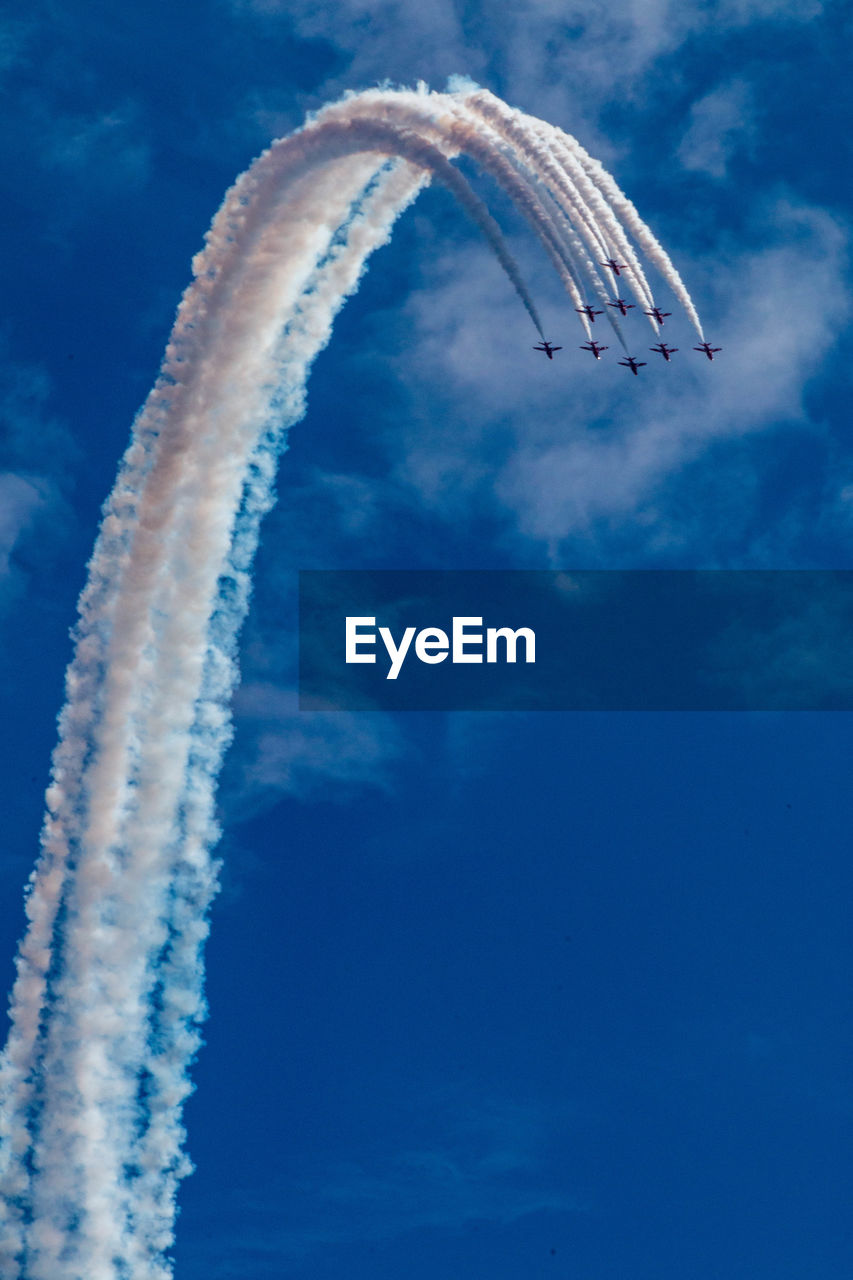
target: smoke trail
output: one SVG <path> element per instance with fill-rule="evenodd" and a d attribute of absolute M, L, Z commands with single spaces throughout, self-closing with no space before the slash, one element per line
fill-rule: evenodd
<path fill-rule="evenodd" d="M 559 236 L 537 196 L 535 186 L 520 176 L 517 169 L 490 143 L 489 136 L 461 111 L 457 102 L 448 98 L 444 113 L 432 114 L 422 95 L 400 92 L 392 96 L 375 91 L 344 101 L 351 121 L 354 112 L 359 118 L 370 117 L 378 110 L 399 128 L 425 134 L 446 154 L 454 155 L 464 151 L 499 183 L 525 217 L 539 238 L 574 306 L 581 305 L 582 299 L 571 268 L 565 262 Z M 341 116 L 341 106 L 336 104 L 323 109 L 317 120 L 334 122 Z M 433 102 L 440 95 L 430 95 Z"/>
<path fill-rule="evenodd" d="M 632 202 L 627 198 L 601 164 L 587 153 L 579 143 L 573 141 L 575 150 L 585 171 L 608 200 L 613 210 L 622 220 L 650 260 L 658 269 L 687 313 L 701 340 L 704 340 L 704 332 L 697 312 L 684 283 L 666 251 L 643 221 Z"/>
<path fill-rule="evenodd" d="M 171 1083 L 187 1061 L 186 1009 L 194 1003 L 201 1015 L 201 948 L 204 938 L 198 926 L 205 916 L 201 910 L 215 890 L 215 877 L 207 869 L 205 851 L 215 840 L 212 785 L 231 732 L 225 710 L 236 675 L 235 635 L 248 604 L 250 567 L 257 541 L 259 520 L 272 502 L 272 486 L 283 428 L 272 423 L 251 459 L 240 511 L 222 582 L 228 582 L 228 607 L 215 616 L 210 638 L 204 688 L 197 714 L 186 789 L 182 801 L 185 837 L 184 870 L 172 908 L 172 941 L 162 971 L 164 1002 L 172 1005 L 172 1017 L 162 1019 L 157 1054 L 150 1054 L 145 1066 L 158 1085 L 149 1098 L 149 1127 L 132 1154 L 134 1161 L 152 1172 L 138 1180 L 133 1190 L 134 1209 L 148 1205 L 152 1217 L 159 1206 L 162 1232 L 171 1228 L 172 1200 L 180 1172 L 179 1160 L 183 1134 L 178 1113 L 167 1093 Z M 287 383 L 297 383 L 314 354 L 329 340 L 333 317 L 346 296 L 355 290 L 369 252 L 388 239 L 394 220 L 416 195 L 425 181 L 424 171 L 401 165 L 384 172 L 350 223 L 342 242 L 316 270 L 282 338 L 278 355 Z M 157 1169 L 165 1151 L 170 1154 L 172 1173 L 165 1187 Z M 301 415 L 301 407 L 294 406 L 293 419 Z M 195 1030 L 192 1051 L 198 1045 Z"/>
<path fill-rule="evenodd" d="M 478 90 L 464 98 L 464 110 L 492 126 L 504 145 L 509 145 L 520 162 L 526 164 L 548 192 L 556 212 L 555 220 L 559 234 L 568 238 L 570 251 L 580 262 L 586 276 L 599 300 L 605 304 L 609 301 L 607 290 L 598 269 L 579 236 L 597 253 L 609 256 L 610 252 L 607 241 L 596 225 L 590 209 L 569 173 L 554 161 L 546 146 L 542 144 L 532 122 L 484 90 Z M 620 326 L 612 312 L 605 307 L 605 314 L 622 346 L 627 350 Z M 586 317 L 581 315 L 588 337 L 591 333 Z M 582 306 L 582 299 L 578 295 L 575 306 Z"/>
<path fill-rule="evenodd" d="M 652 307 L 654 300 L 638 258 L 618 219 L 586 172 L 578 156 L 578 145 L 575 140 L 557 128 L 532 120 L 508 106 L 486 90 L 479 89 L 465 97 L 465 106 L 493 124 L 503 136 L 532 156 L 539 171 L 558 201 L 561 197 L 582 230 L 587 223 L 596 228 L 596 215 L 598 220 L 596 240 L 605 257 L 613 256 L 614 248 L 626 258 L 633 272 L 627 282 L 644 306 Z M 613 182 L 613 190 L 623 195 Z"/>
<path fill-rule="evenodd" d="M 572 226 L 594 243 L 622 234 L 600 175 L 577 200 L 534 139 L 540 123 L 518 117 L 511 131 L 476 119 L 458 96 L 375 91 L 325 109 L 303 130 L 266 151 L 228 193 L 193 264 L 194 279 L 181 302 L 160 375 L 138 419 L 104 515 L 81 601 L 39 860 L 27 895 L 28 928 L 20 947 L 11 1006 L 12 1027 L 0 1068 L 0 1267 L 9 1280 L 167 1280 L 177 1182 L 189 1171 L 180 1116 L 204 1011 L 202 960 L 207 908 L 216 890 L 214 783 L 231 731 L 227 706 L 236 676 L 236 636 L 247 606 L 258 524 L 271 502 L 275 465 L 288 426 L 303 415 L 306 375 L 344 299 L 355 290 L 369 254 L 387 239 L 396 218 L 432 176 L 444 182 L 478 224 L 542 335 L 533 301 L 493 218 L 450 161 L 462 150 L 493 175 L 533 226 L 568 290 L 576 289 L 565 245 L 577 252 Z M 556 214 L 539 197 L 540 184 L 549 190 Z"/>

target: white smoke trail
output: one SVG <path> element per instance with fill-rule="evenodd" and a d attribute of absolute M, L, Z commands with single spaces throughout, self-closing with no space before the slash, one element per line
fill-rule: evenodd
<path fill-rule="evenodd" d="M 159 1206 L 162 1233 L 170 1229 L 183 1135 L 179 1114 L 167 1092 L 197 1045 L 197 1031 L 186 1027 L 187 1012 L 201 1013 L 201 955 L 203 911 L 199 911 L 199 896 L 206 902 L 215 888 L 214 877 L 200 875 L 206 852 L 215 838 L 212 783 L 231 732 L 225 709 L 236 675 L 234 636 L 248 604 L 250 567 L 255 548 L 260 518 L 270 505 L 281 432 L 281 426 L 272 428 L 261 441 L 252 460 L 225 577 L 231 584 L 228 607 L 211 637 L 204 693 L 198 711 L 186 790 L 183 799 L 185 874 L 174 902 L 172 920 L 173 942 L 162 974 L 164 1001 L 172 1005 L 169 1034 L 161 1037 L 158 1054 L 150 1056 L 145 1066 L 155 1081 L 166 1083 L 166 1091 L 152 1094 L 148 1129 L 133 1155 L 135 1162 L 152 1170 L 133 1186 L 134 1211 L 149 1203 L 151 1220 Z M 302 385 L 309 362 L 330 337 L 332 321 L 343 300 L 356 288 L 368 255 L 389 237 L 393 221 L 415 196 L 425 181 L 425 173 L 404 164 L 384 174 L 347 228 L 346 239 L 315 272 L 284 334 L 277 357 L 288 385 Z M 170 1186 L 164 1186 L 158 1167 L 165 1151 L 170 1155 Z M 293 405 L 293 420 L 301 415 L 301 406 Z"/>
<path fill-rule="evenodd" d="M 555 161 L 548 149 L 541 141 L 533 122 L 483 89 L 466 96 L 460 109 L 490 125 L 520 164 L 526 165 L 548 192 L 553 202 L 558 235 L 567 236 L 570 252 L 579 262 L 597 297 L 605 306 L 605 313 L 621 344 L 625 347 L 621 329 L 612 312 L 606 305 L 609 301 L 607 289 L 595 261 L 587 251 L 583 241 L 596 253 L 609 256 L 611 251 L 605 238 L 598 229 L 590 209 L 569 173 Z M 587 335 L 592 334 L 586 317 L 581 315 Z M 583 306 L 582 298 L 574 299 L 576 307 Z"/>
<path fill-rule="evenodd" d="M 595 183 L 590 180 L 578 157 L 578 145 L 575 139 L 552 127 L 546 126 L 544 130 L 556 159 L 573 177 L 606 228 L 610 242 L 606 257 L 617 254 L 625 259 L 631 270 L 626 279 L 629 288 L 640 303 L 648 308 L 654 305 L 654 298 L 638 256 L 613 209 L 603 198 Z M 614 293 L 617 287 L 613 278 Z"/>
<path fill-rule="evenodd" d="M 433 175 L 449 187 L 480 226 L 541 333 L 536 308 L 494 221 L 449 159 L 463 150 L 494 175 L 535 228 L 568 288 L 574 286 L 559 218 L 591 232 L 594 243 L 614 233 L 588 198 L 583 208 L 530 141 L 538 122 L 523 122 L 515 141 L 472 117 L 458 97 L 376 91 L 326 109 L 300 133 L 271 147 L 229 192 L 193 265 L 196 278 L 182 300 L 160 377 L 140 415 L 107 506 L 81 601 L 75 655 L 69 670 L 40 859 L 31 882 L 11 1009 L 12 1027 L 0 1068 L 0 1265 L 8 1280 L 167 1280 L 176 1186 L 189 1169 L 180 1114 L 203 1015 L 202 960 L 207 908 L 216 889 L 214 782 L 231 731 L 227 705 L 236 676 L 236 635 L 245 612 L 259 521 L 270 504 L 275 464 L 287 426 L 303 414 L 306 375 L 344 299 L 355 289 L 369 254 L 388 238 L 394 219 Z M 537 194 L 536 183 L 547 185 L 560 210 L 556 221 Z"/>
<path fill-rule="evenodd" d="M 206 335 L 206 385 L 191 377 L 187 389 L 194 392 L 173 424 L 171 447 L 163 449 L 148 479 L 131 560 L 124 573 L 131 583 L 114 624 L 102 715 L 93 732 L 97 753 L 86 780 L 93 801 L 81 840 L 86 849 L 67 907 L 65 971 L 56 993 L 63 1013 L 53 1018 L 43 1068 L 48 1079 L 70 1076 L 82 1084 L 53 1093 L 43 1108 L 34 1207 L 39 1223 L 59 1204 L 70 1205 L 55 1249 L 37 1239 L 29 1265 L 34 1276 L 64 1276 L 59 1256 L 79 1199 L 99 1207 L 86 1215 L 74 1238 L 91 1274 L 112 1275 L 110 1259 L 125 1254 L 126 1223 L 114 1201 L 123 1180 L 121 1133 L 130 1135 L 138 1066 L 146 1037 L 147 966 L 166 941 L 163 918 L 170 880 L 171 819 L 186 759 L 188 735 L 204 651 L 204 628 L 215 593 L 217 570 L 225 554 L 248 451 L 268 413 L 266 386 L 273 374 L 268 357 L 279 331 L 270 321 L 281 304 L 293 308 L 307 285 L 317 258 L 377 161 L 358 159 L 339 163 L 295 189 L 285 219 L 274 220 L 247 250 L 240 282 L 226 281 L 227 311 Z M 98 1132 L 67 1133 L 67 1116 L 97 1116 Z M 121 1036 L 102 1021 L 104 1008 L 122 1006 Z M 215 237 L 197 271 L 206 280 L 220 242 Z M 97 1071 L 85 1068 L 100 1044 L 106 1063 Z M 141 761 L 133 759 L 134 739 L 152 744 Z M 94 976 L 103 997 L 92 1004 L 88 990 Z M 189 569 L 187 550 L 202 549 Z M 323 227 L 321 212 L 334 214 L 331 226 Z M 131 945 L 132 955 L 121 954 L 120 940 Z M 186 448 L 192 435 L 200 436 L 192 452 Z M 161 500 L 171 494 L 166 520 Z M 177 589 L 181 608 L 171 599 Z"/>
<path fill-rule="evenodd" d="M 585 171 L 606 198 L 614 212 L 624 223 L 651 262 L 656 266 L 685 310 L 701 339 L 704 340 L 704 334 L 698 314 L 684 283 L 666 251 L 641 218 L 633 203 L 625 196 L 612 177 L 599 162 L 589 155 L 580 144 L 575 142 L 574 148 Z"/>
<path fill-rule="evenodd" d="M 600 229 L 596 238 L 605 259 L 616 251 L 625 256 L 631 269 L 628 285 L 645 307 L 654 306 L 654 300 L 638 258 L 613 211 L 585 170 L 578 155 L 579 143 L 558 129 L 539 121 L 534 121 L 508 106 L 486 90 L 478 89 L 466 97 L 465 106 L 493 124 L 501 134 L 532 156 L 539 172 L 558 200 L 562 199 L 581 229 L 586 222 Z M 615 280 L 607 276 L 607 281 L 616 295 Z M 613 190 L 622 194 L 613 182 Z"/>
<path fill-rule="evenodd" d="M 369 118 L 379 110 L 388 122 L 405 131 L 417 131 L 419 135 L 425 135 L 447 155 L 465 152 L 496 180 L 524 215 L 539 238 L 573 304 L 582 306 L 582 298 L 571 268 L 564 259 L 560 237 L 550 217 L 539 201 L 534 185 L 520 177 L 517 169 L 490 142 L 488 134 L 469 117 L 455 100 L 448 99 L 443 112 L 430 111 L 429 104 L 422 95 L 398 92 L 392 100 L 380 90 L 323 109 L 317 120 L 332 123 L 340 118 L 342 107 L 348 108 L 350 117 Z M 433 102 L 440 95 L 430 95 Z M 588 323 L 582 319 L 589 334 Z"/>
<path fill-rule="evenodd" d="M 305 203 L 291 202 L 286 219 L 274 221 L 255 250 L 240 290 L 228 300 L 238 322 L 214 340 L 209 385 L 203 403 L 193 410 L 191 428 L 207 422 L 205 437 L 196 447 L 195 465 L 178 486 L 174 510 L 185 514 L 173 535 L 171 562 L 150 611 L 165 621 L 156 642 L 159 661 L 144 683 L 146 705 L 137 733 L 151 745 L 134 773 L 135 803 L 128 819 L 121 866 L 108 893 L 103 885 L 87 903 L 89 914 L 74 903 L 80 922 L 72 926 L 64 1003 L 72 1008 L 68 1033 L 59 1036 L 45 1070 L 52 1076 L 105 1036 L 89 1006 L 73 1007 L 84 973 L 99 972 L 110 999 L 140 993 L 132 1018 L 125 1015 L 123 1040 L 108 1033 L 110 1066 L 100 1098 L 81 1097 L 78 1109 L 108 1120 L 107 1130 L 87 1139 L 76 1173 L 65 1144 L 56 1139 L 70 1099 L 60 1099 L 57 1115 L 46 1114 L 40 1150 L 40 1185 L 51 1203 L 71 1179 L 89 1173 L 89 1202 L 106 1203 L 111 1187 L 121 1187 L 136 1091 L 136 1068 L 145 1055 L 146 964 L 167 944 L 164 916 L 171 875 L 173 823 L 189 751 L 190 720 L 201 677 L 205 629 L 215 596 L 217 579 L 229 547 L 231 515 L 237 505 L 250 450 L 266 417 L 279 326 L 265 325 L 280 304 L 283 270 L 294 275 L 293 227 L 312 226 L 340 200 L 334 223 L 342 218 L 352 192 L 362 186 L 366 175 L 364 158 L 356 160 L 354 180 L 336 164 L 322 183 L 313 178 Z M 128 1233 L 114 1196 L 110 1214 L 91 1214 L 93 1230 L 78 1230 L 79 1255 L 110 1273 L 109 1260 L 126 1252 Z M 118 929 L 130 939 L 142 970 L 134 976 L 127 957 L 95 956 L 86 941 L 104 922 L 93 911 L 106 900 L 108 914 L 118 913 Z M 289 384 L 297 389 L 287 410 L 290 419 L 301 416 L 305 361 L 317 350 L 309 344 Z M 59 1256 L 43 1246 L 37 1254 L 34 1275 L 62 1275 Z M 154 1090 L 174 1113 L 187 1086 L 173 1079 Z M 118 777 L 127 766 L 115 742 L 106 742 L 103 758 Z M 313 287 L 309 269 L 297 270 L 290 306 Z M 99 828 L 88 832 L 94 858 L 108 840 L 99 811 Z M 108 819 L 111 782 L 102 776 L 94 780 L 95 795 L 105 795 Z M 313 236 L 307 239 L 305 265 L 317 258 Z M 82 1023 L 86 1028 L 86 1046 L 75 1041 L 74 1031 Z M 133 1211 L 138 1218 L 138 1188 L 132 1185 Z M 90 876 L 77 875 L 85 894 Z M 50 1205 L 37 1204 L 41 1217 Z"/>

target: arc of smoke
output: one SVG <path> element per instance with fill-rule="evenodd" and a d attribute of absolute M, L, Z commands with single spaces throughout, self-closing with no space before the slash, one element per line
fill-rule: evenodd
<path fill-rule="evenodd" d="M 380 100 L 384 118 L 393 127 L 426 132 L 435 145 L 451 154 L 466 153 L 497 181 L 525 217 L 540 240 L 565 289 L 577 307 L 583 304 L 571 267 L 565 263 L 559 238 L 550 218 L 541 205 L 534 189 L 519 176 L 515 167 L 490 145 L 488 138 L 457 110 L 453 101 L 442 114 L 433 117 L 425 105 L 423 96 L 410 93 L 398 93 L 397 100 L 390 104 L 387 95 Z M 343 107 L 355 108 L 359 117 L 368 117 L 381 90 L 326 108 L 317 117 L 318 122 L 329 123 L 340 118 Z"/>
<path fill-rule="evenodd" d="M 585 232 L 585 216 L 568 194 L 569 188 L 557 170 L 540 151 L 532 145 L 525 131 L 518 127 L 507 131 L 493 130 L 497 145 L 520 175 L 530 174 L 533 180 L 532 193 L 536 199 L 539 217 L 550 224 L 555 246 L 571 278 L 571 286 L 568 290 L 580 323 L 589 339 L 593 336 L 589 319 L 583 311 L 584 299 L 580 275 L 585 276 L 594 293 L 604 302 L 609 299 L 597 269 L 577 231 Z M 470 121 L 477 118 L 468 110 L 469 98 L 457 108 L 457 115 Z M 607 310 L 606 314 L 621 344 L 625 346 L 619 326 L 611 312 Z M 494 117 L 484 112 L 481 120 L 490 127 Z M 593 237 L 593 243 L 600 243 Z"/>
<path fill-rule="evenodd" d="M 459 97 L 380 91 L 326 109 L 300 133 L 270 148 L 230 190 L 193 264 L 195 280 L 182 299 L 160 376 L 140 415 L 106 510 L 83 594 L 39 862 L 27 897 L 28 929 L 20 948 L 10 1036 L 0 1067 L 0 1248 L 3 1276 L 41 1280 L 168 1280 L 176 1185 L 188 1170 L 180 1115 L 204 1009 L 201 960 L 208 904 L 216 890 L 214 782 L 231 729 L 226 705 L 235 679 L 236 635 L 247 605 L 251 561 L 285 429 L 303 414 L 305 376 L 344 298 L 355 289 L 369 253 L 389 236 L 394 220 L 431 175 L 445 180 L 483 230 L 541 333 L 534 305 L 495 223 L 449 160 L 463 149 L 500 182 L 534 227 L 568 288 L 572 283 L 559 217 L 615 238 L 613 213 L 594 215 L 597 200 L 607 209 L 606 183 L 583 172 L 595 195 L 582 209 L 528 142 L 542 126 L 521 117 L 521 135 L 503 140 L 474 120 Z M 558 219 L 540 199 L 534 183 L 541 181 L 559 203 Z"/>
<path fill-rule="evenodd" d="M 467 112 L 489 124 L 503 141 L 535 174 L 549 194 L 558 212 L 557 222 L 559 233 L 568 234 L 571 250 L 582 264 L 585 273 L 597 297 L 606 304 L 609 298 L 601 273 L 579 237 L 595 252 L 610 254 L 606 238 L 597 230 L 591 211 L 572 177 L 541 142 L 532 122 L 484 90 L 478 90 L 465 97 L 464 107 Z M 609 308 L 605 314 L 622 346 L 627 350 L 619 323 Z M 591 337 L 590 326 L 581 313 L 587 335 Z M 575 301 L 576 306 L 583 306 L 583 301 L 579 296 Z"/>
<path fill-rule="evenodd" d="M 581 275 L 585 275 L 596 293 L 601 291 L 601 283 L 593 263 L 576 233 L 575 224 L 568 215 L 565 205 L 555 196 L 553 186 L 543 173 L 541 165 L 537 165 L 529 147 L 519 145 L 517 137 L 492 128 L 489 120 L 484 116 L 479 123 L 481 131 L 484 124 L 490 129 L 497 149 L 508 161 L 522 182 L 527 182 L 535 205 L 538 224 L 550 228 L 551 241 L 570 278 L 563 282 L 578 313 L 578 318 L 588 337 L 592 337 L 588 319 L 580 309 L 584 304 Z M 468 98 L 457 105 L 455 116 L 468 127 L 478 123 L 468 108 Z"/>
<path fill-rule="evenodd" d="M 597 185 L 588 175 L 578 155 L 579 143 L 555 127 L 530 119 L 507 105 L 486 90 L 478 89 L 464 99 L 468 108 L 493 123 L 498 130 L 516 144 L 530 151 L 547 175 L 547 179 L 572 212 L 582 222 L 588 219 L 595 224 L 596 214 L 603 233 L 601 240 L 606 258 L 613 255 L 614 249 L 625 256 L 632 270 L 628 283 L 639 300 L 647 307 L 654 306 L 654 299 L 636 254 L 612 208 L 603 197 Z M 611 178 L 614 191 L 622 194 Z M 608 245 L 608 235 L 613 243 Z"/>

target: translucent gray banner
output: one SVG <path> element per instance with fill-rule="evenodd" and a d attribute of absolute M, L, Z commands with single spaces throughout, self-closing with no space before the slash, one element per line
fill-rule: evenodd
<path fill-rule="evenodd" d="M 304 571 L 300 573 L 300 708 L 306 710 L 853 710 L 853 571 L 566 571 Z"/>

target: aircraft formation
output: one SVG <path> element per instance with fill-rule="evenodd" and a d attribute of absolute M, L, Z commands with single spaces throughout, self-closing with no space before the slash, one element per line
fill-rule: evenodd
<path fill-rule="evenodd" d="M 601 353 L 610 348 L 591 338 L 589 342 L 580 346 L 581 350 L 589 351 L 597 361 L 601 358 Z M 661 355 L 668 364 L 673 356 L 679 349 L 662 342 L 648 349 Z M 663 311 L 656 305 L 642 312 L 661 326 L 672 313 Z M 591 323 L 595 322 L 596 317 L 604 314 L 603 310 L 596 309 L 589 303 L 574 309 L 580 314 L 586 317 Z M 622 298 L 617 298 L 605 305 L 617 309 L 624 318 L 630 309 L 635 309 L 636 305 Z M 723 348 L 712 347 L 708 341 L 703 341 L 692 349 L 704 355 L 710 360 Z M 648 362 L 638 360 L 631 355 L 619 362 L 619 364 L 630 369 L 633 375 L 637 376 L 640 368 Z M 555 352 L 564 349 L 543 338 L 542 342 L 532 349 L 544 352 L 552 360 Z M 614 276 L 619 276 L 621 271 L 627 269 L 627 264 L 616 262 L 613 258 L 600 263 L 614 272 Z"/>

